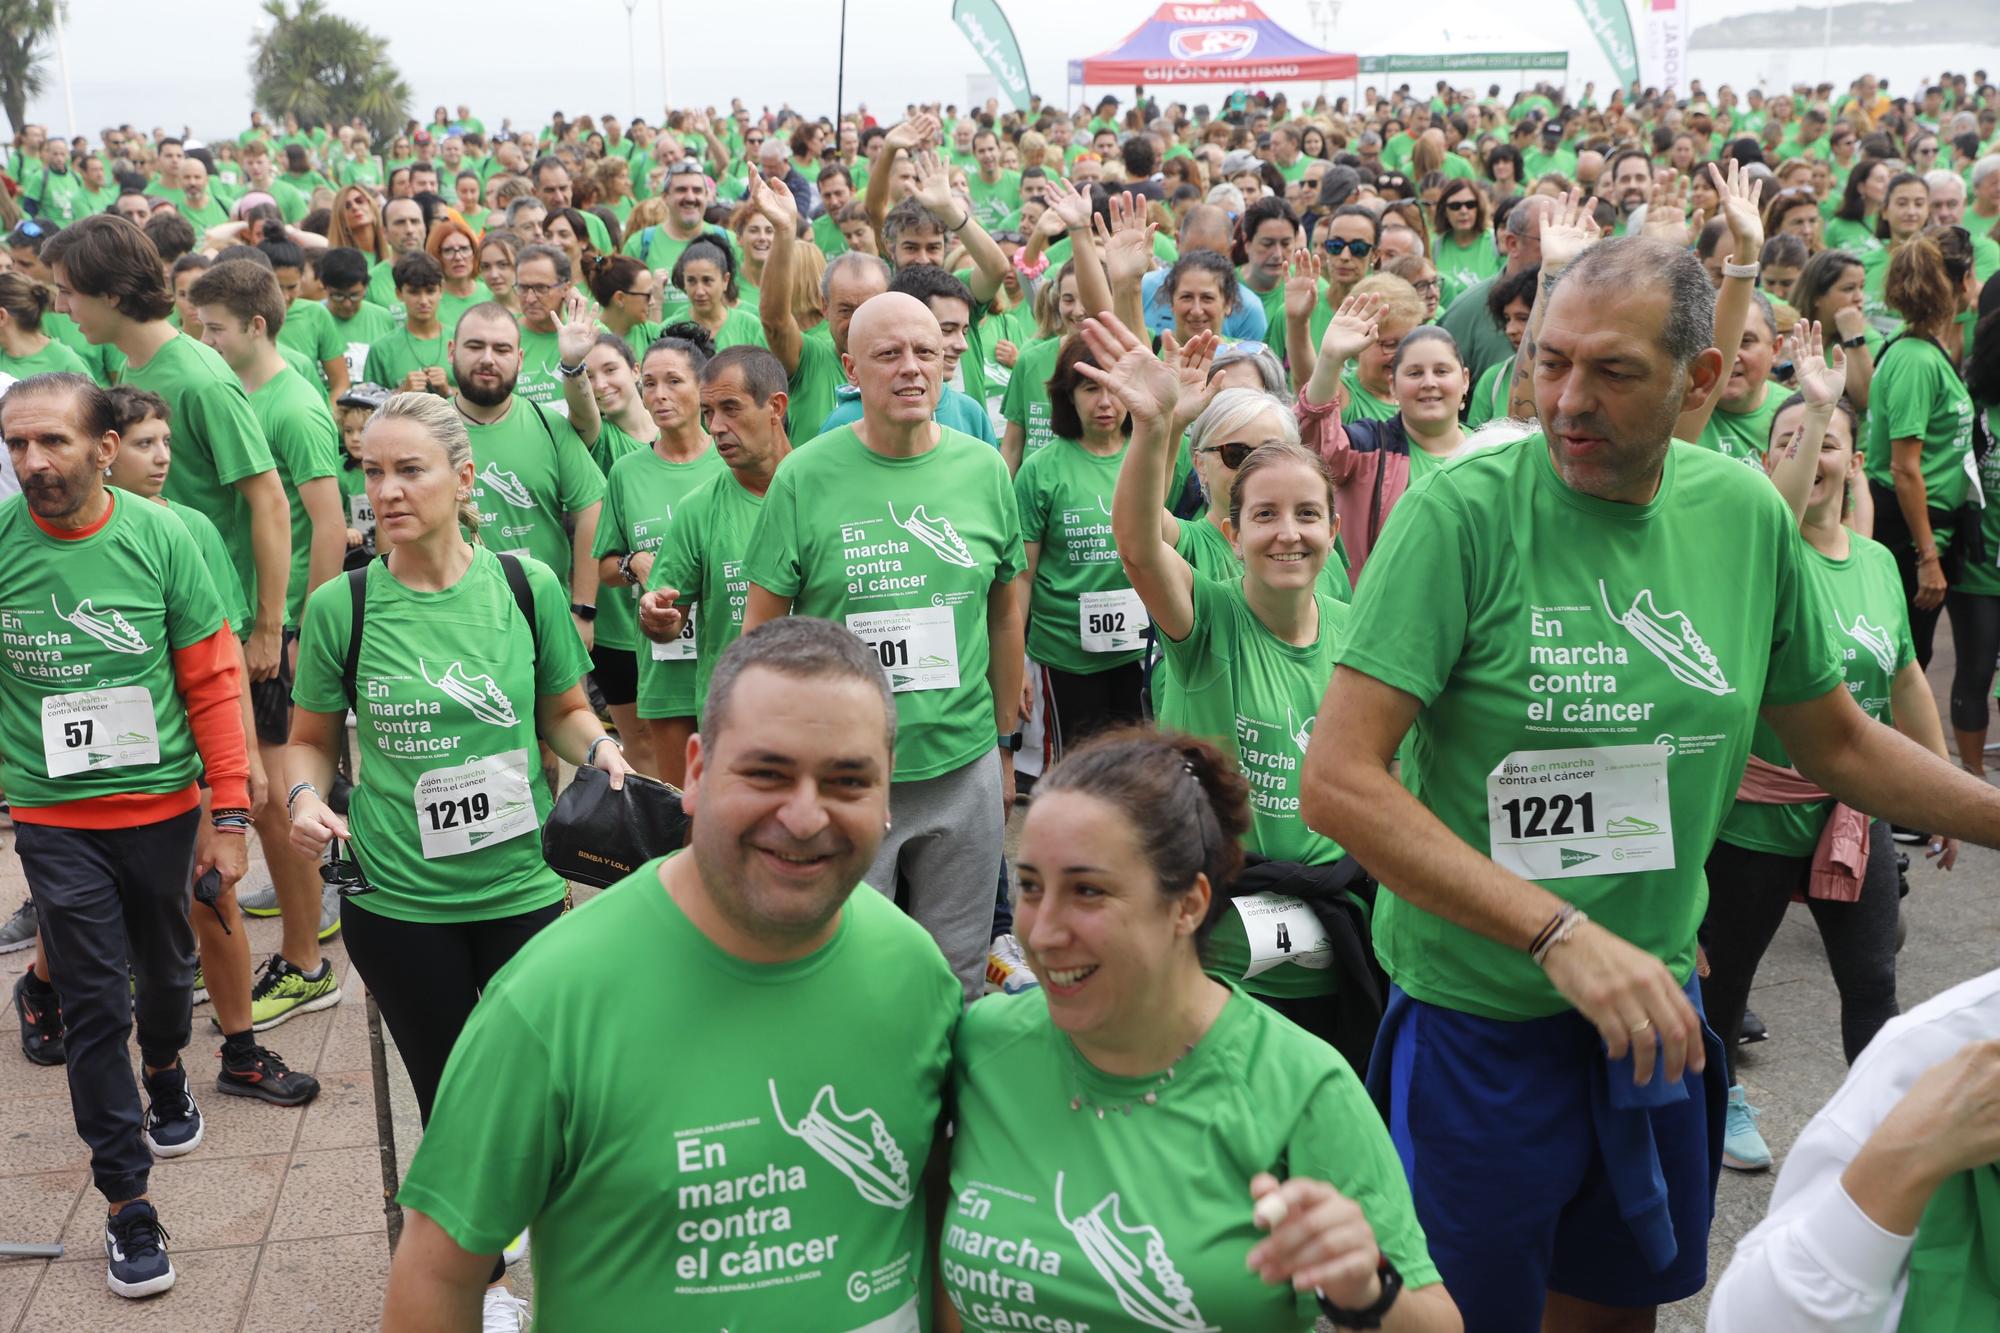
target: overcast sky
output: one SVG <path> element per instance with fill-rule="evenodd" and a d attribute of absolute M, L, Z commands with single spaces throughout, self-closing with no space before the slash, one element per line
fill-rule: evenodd
<path fill-rule="evenodd" d="M 435 104 L 467 102 L 492 129 L 510 115 L 518 127 L 541 127 L 551 109 L 658 116 L 662 101 L 660 12 L 666 10 L 666 76 L 670 103 L 725 106 L 737 94 L 754 108 L 784 102 L 814 113 L 831 112 L 835 99 L 840 0 L 635 1 L 630 44 L 624 0 L 487 0 L 422 4 L 404 0 L 333 0 L 329 7 L 382 34 L 413 92 L 413 112 L 425 116 Z M 198 137 L 237 132 L 247 123 L 249 41 L 264 17 L 256 0 L 204 0 L 167 21 L 163 10 L 139 0 L 73 0 L 68 34 L 69 69 L 77 123 L 92 138 L 107 122 L 192 127 Z M 1343 2 L 1331 46 L 1336 50 L 1376 53 L 1447 50 L 1568 49 L 1574 79 L 1610 83 L 1609 68 L 1568 0 L 1425 0 L 1420 6 Z M 845 103 L 865 102 L 885 121 L 916 97 L 965 102 L 968 78 L 984 69 L 950 20 L 951 0 L 848 0 Z M 1112 47 L 1154 10 L 1151 0 L 999 0 L 1018 36 L 1035 91 L 1061 100 L 1067 62 Z M 1902 80 L 1933 71 L 1920 61 L 2000 64 L 1991 0 L 1972 0 L 1967 15 L 1985 12 L 1983 54 L 1966 41 L 1929 53 L 1850 53 L 1880 69 L 1910 65 Z M 1817 52 L 1768 54 L 1734 61 L 1722 78 L 1820 77 Z M 1308 41 L 1318 37 L 1307 0 L 1263 0 L 1264 11 Z M 1776 0 L 1692 0 L 1694 22 L 1789 6 Z M 31 117 L 61 129 L 69 124 L 53 61 L 49 91 L 31 106 Z M 1698 52 L 1693 71 L 1698 77 L 1718 59 Z M 1511 27 L 1495 19 L 1503 11 L 1525 16 Z M 135 20 L 144 23 L 143 43 L 132 40 Z"/>

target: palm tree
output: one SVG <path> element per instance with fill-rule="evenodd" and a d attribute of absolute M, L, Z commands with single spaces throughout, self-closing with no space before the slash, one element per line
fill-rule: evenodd
<path fill-rule="evenodd" d="M 388 57 L 388 40 L 345 18 L 327 12 L 322 0 L 299 0 L 289 12 L 284 0 L 264 0 L 263 7 L 273 26 L 251 38 L 255 103 L 272 116 L 297 115 L 302 123 L 341 124 L 359 115 L 378 139 L 386 139 L 402 126 L 410 101 L 410 89 Z"/>
<path fill-rule="evenodd" d="M 27 101 L 42 91 L 47 80 L 42 66 L 47 54 L 44 44 L 55 22 L 57 0 L 0 0 L 0 106 L 17 135 L 25 122 Z"/>

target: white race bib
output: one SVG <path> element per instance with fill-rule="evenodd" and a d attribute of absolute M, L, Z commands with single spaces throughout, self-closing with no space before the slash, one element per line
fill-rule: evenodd
<path fill-rule="evenodd" d="M 1231 904 L 1242 920 L 1248 943 L 1248 965 L 1243 977 L 1252 977 L 1288 962 L 1307 968 L 1326 969 L 1332 965 L 1330 941 L 1318 916 L 1307 903 L 1299 898 L 1267 892 L 1233 898 Z"/>
<path fill-rule="evenodd" d="M 893 693 L 956 688 L 960 684 L 953 612 L 947 607 L 933 606 L 908 609 L 849 614 L 846 618 L 846 627 L 874 651 L 888 674 Z"/>
<path fill-rule="evenodd" d="M 46 696 L 43 700 L 41 714 L 46 769 L 51 778 L 113 767 L 156 764 L 160 761 L 156 717 L 149 689 L 140 685 Z"/>
<path fill-rule="evenodd" d="M 375 517 L 371 501 L 364 491 L 349 496 L 350 526 L 366 535 L 375 529 Z"/>
<path fill-rule="evenodd" d="M 1081 645 L 1085 652 L 1106 653 L 1133 651 L 1144 647 L 1143 632 L 1151 622 L 1138 594 L 1129 588 L 1109 591 L 1085 592 L 1079 595 L 1079 629 Z"/>
<path fill-rule="evenodd" d="M 652 660 L 657 662 L 694 661 L 697 657 L 696 632 L 696 621 L 697 605 L 686 608 L 686 617 L 682 631 L 672 642 L 664 643 L 649 640 Z"/>
<path fill-rule="evenodd" d="M 414 806 L 423 855 L 427 860 L 458 855 L 522 835 L 538 827 L 529 775 L 530 752 L 521 748 L 454 767 L 429 770 L 420 777 L 414 789 Z"/>
<path fill-rule="evenodd" d="M 1669 870 L 1675 867 L 1668 779 L 1669 750 L 1660 744 L 1513 752 L 1487 778 L 1490 856 L 1498 865 L 1532 880 Z"/>
<path fill-rule="evenodd" d="M 352 383 L 357 384 L 364 382 L 365 377 L 364 372 L 371 344 L 360 342 L 348 342 L 344 354 Z"/>

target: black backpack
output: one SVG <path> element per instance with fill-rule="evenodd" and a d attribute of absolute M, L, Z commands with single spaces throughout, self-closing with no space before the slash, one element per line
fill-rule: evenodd
<path fill-rule="evenodd" d="M 349 706 L 354 708 L 357 697 L 357 673 L 365 614 L 368 565 L 347 572 L 352 602 L 351 629 L 342 671 L 342 679 Z M 535 646 L 536 658 L 539 661 L 539 641 L 532 590 L 524 567 L 516 556 L 508 553 L 496 553 L 517 607 L 528 627 Z M 386 563 L 385 554 L 379 558 Z"/>

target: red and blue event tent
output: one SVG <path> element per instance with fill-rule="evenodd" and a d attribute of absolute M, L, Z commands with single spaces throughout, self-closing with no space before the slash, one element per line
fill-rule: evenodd
<path fill-rule="evenodd" d="M 1192 4 L 1165 3 L 1114 49 L 1071 64 L 1071 82 L 1087 85 L 1221 84 L 1236 85 L 1294 80 L 1351 79 L 1358 73 L 1357 55 L 1325 52 L 1297 38 L 1264 14 L 1255 3 Z"/>

